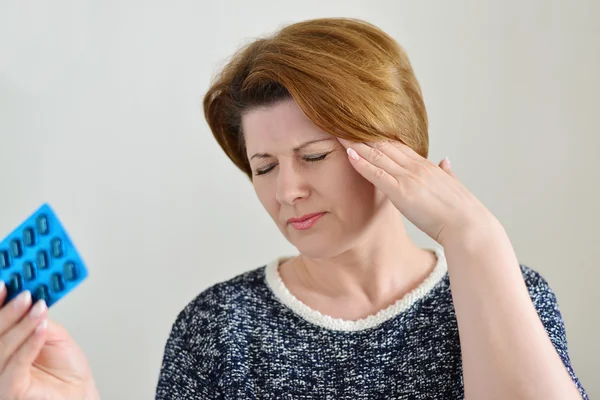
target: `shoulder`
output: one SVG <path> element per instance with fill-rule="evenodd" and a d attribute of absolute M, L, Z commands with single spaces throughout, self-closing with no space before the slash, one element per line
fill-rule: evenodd
<path fill-rule="evenodd" d="M 557 349 L 565 359 L 565 363 L 568 363 L 567 354 L 567 342 L 565 325 L 556 294 L 546 279 L 539 272 L 528 266 L 524 265 L 520 265 L 522 274 L 533 305 L 550 338 Z"/>
<path fill-rule="evenodd" d="M 183 312 L 189 313 L 193 314 L 196 309 L 211 309 L 216 311 L 229 308 L 228 307 L 233 303 L 255 292 L 265 284 L 263 284 L 265 265 L 245 272 L 224 281 L 218 282 L 210 286 L 201 292 L 184 308 Z"/>
<path fill-rule="evenodd" d="M 172 325 L 170 333 L 165 345 L 156 398 L 172 398 L 173 393 L 178 394 L 177 398 L 191 398 L 201 394 L 203 398 L 214 398 L 218 390 L 216 385 L 219 375 L 219 361 L 223 353 L 223 334 L 227 332 L 226 315 L 232 310 L 237 310 L 242 299 L 246 300 L 252 297 L 251 293 L 256 291 L 264 275 L 263 266 L 236 276 L 226 281 L 216 283 L 201 292 L 180 311 Z"/>
<path fill-rule="evenodd" d="M 524 264 L 520 264 L 520 269 L 528 289 L 536 291 L 543 290 L 550 287 L 547 281 L 541 273 L 529 266 Z"/>
<path fill-rule="evenodd" d="M 537 309 L 550 307 L 557 310 L 557 297 L 552 287 L 543 275 L 538 271 L 527 265 L 520 264 L 521 273 L 530 296 Z"/>
<path fill-rule="evenodd" d="M 566 327 L 561 313 L 558 300 L 554 291 L 546 279 L 537 271 L 525 265 L 520 265 L 522 274 L 533 304 L 544 327 L 552 343 L 571 377 L 583 397 L 587 399 L 587 394 L 584 389 L 571 364 L 568 346 Z"/>
<path fill-rule="evenodd" d="M 189 302 L 178 314 L 172 327 L 171 337 L 178 337 L 180 341 L 193 348 L 198 345 L 200 338 L 204 341 L 219 334 L 222 330 L 225 323 L 232 313 L 238 312 L 242 309 L 252 308 L 257 306 L 264 296 L 264 265 L 250 270 L 224 281 L 218 282 L 205 289 Z"/>
<path fill-rule="evenodd" d="M 559 324 L 563 330 L 563 322 L 556 293 L 546 279 L 541 273 L 529 266 L 521 264 L 520 267 L 523 278 L 531 299 L 540 317 L 545 324 Z"/>

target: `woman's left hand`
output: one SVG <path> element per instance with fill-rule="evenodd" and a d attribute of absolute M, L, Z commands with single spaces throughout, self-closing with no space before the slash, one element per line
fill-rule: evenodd
<path fill-rule="evenodd" d="M 419 229 L 443 246 L 448 238 L 456 238 L 470 230 L 488 227 L 491 223 L 495 226 L 499 223 L 490 211 L 470 192 L 461 183 L 451 169 L 450 162 L 446 158 L 438 165 L 424 158 L 409 147 L 398 141 L 389 141 L 365 144 L 338 139 L 347 150 L 350 161 L 354 168 L 365 178 L 386 194 L 398 210 Z"/>

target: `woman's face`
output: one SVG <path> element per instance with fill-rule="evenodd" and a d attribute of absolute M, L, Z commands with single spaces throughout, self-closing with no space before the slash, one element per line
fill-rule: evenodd
<path fill-rule="evenodd" d="M 307 118 L 293 100 L 287 100 L 269 108 L 253 110 L 242 117 L 248 159 L 252 168 L 254 188 L 260 201 L 286 238 L 305 256 L 316 258 L 330 257 L 345 251 L 360 240 L 387 198 L 353 168 L 349 161 L 345 150 L 335 137 L 319 129 Z"/>

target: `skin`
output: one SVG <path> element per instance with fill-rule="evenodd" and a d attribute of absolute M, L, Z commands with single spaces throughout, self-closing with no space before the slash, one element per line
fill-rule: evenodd
<path fill-rule="evenodd" d="M 95 400 L 99 398 L 88 362 L 83 352 L 64 328 L 55 322 L 48 320 L 48 310 L 43 300 L 38 301 L 33 307 L 30 293 L 25 291 L 0 309 L 0 400 L 59 400 L 70 399 Z M 0 304 L 4 304 L 7 294 L 5 284 L 0 281 Z"/>
<path fill-rule="evenodd" d="M 460 336 L 466 399 L 579 399 L 579 394 L 548 337 L 527 292 L 513 248 L 501 224 L 457 179 L 447 160 L 437 165 L 423 158 L 401 143 L 354 143 L 334 138 L 319 130 L 304 117 L 295 103 L 287 101 L 266 109 L 255 110 L 242 117 L 249 158 L 254 172 L 272 168 L 268 173 L 254 177 L 253 184 L 260 201 L 286 238 L 298 248 L 300 255 L 279 266 L 284 281 L 301 300 L 326 314 L 347 319 L 360 318 L 384 307 L 423 281 L 435 262 L 431 253 L 417 247 L 406 235 L 400 214 L 445 248 Z M 83 353 L 64 329 L 48 320 L 45 306 L 31 307 L 31 298 L 26 294 L 0 309 L 0 399 L 12 400 L 67 399 L 99 399 L 88 363 Z M 288 218 L 321 211 L 327 213 L 308 231 L 297 231 L 286 222 Z M 329 153 L 322 161 L 309 162 L 307 158 Z M 320 140 L 296 151 L 292 149 L 312 140 Z M 4 302 L 6 291 L 0 283 L 0 302 Z M 344 311 L 355 307 L 358 311 Z"/>
<path fill-rule="evenodd" d="M 333 317 L 353 320 L 365 317 L 391 304 L 423 281 L 435 266 L 436 258 L 433 253 L 419 248 L 408 236 L 401 215 L 387 197 L 354 169 L 348 159 L 345 149 L 335 137 L 320 130 L 305 117 L 294 101 L 286 101 L 273 108 L 253 110 L 242 118 L 248 157 L 253 171 L 253 185 L 258 198 L 282 233 L 300 252 L 299 256 L 291 259 L 280 266 L 280 275 L 291 293 L 310 307 Z M 310 230 L 296 230 L 287 219 L 316 212 L 327 212 Z M 299 150 L 293 150 L 307 144 Z"/>
<path fill-rule="evenodd" d="M 418 253 L 394 220 L 394 208 L 445 249 L 461 343 L 465 395 L 466 399 L 577 399 L 581 397 L 548 336 L 527 291 L 514 250 L 501 224 L 483 204 L 459 182 L 447 159 L 436 165 L 399 142 L 357 143 L 336 139 L 347 151 L 347 165 L 333 139 L 329 147 L 313 144 L 299 152 L 291 150 L 309 138 L 325 135 L 303 118 L 296 104 L 288 101 L 267 109 L 255 110 L 242 118 L 249 158 L 254 172 L 273 167 L 267 174 L 255 176 L 254 185 L 258 197 L 284 235 L 299 249 L 300 255 L 290 261 L 287 268 L 297 271 L 295 276 L 288 271 L 287 279 L 297 291 L 319 307 L 321 301 L 332 302 L 339 296 L 357 296 L 357 302 L 366 304 L 363 311 L 389 296 L 392 287 L 401 288 L 413 269 L 425 269 L 407 255 Z M 286 218 L 326 210 L 326 215 L 309 231 L 296 232 L 286 224 Z M 333 156 L 318 163 L 307 163 L 305 155 L 331 151 Z M 268 157 L 253 157 L 257 153 L 270 153 Z M 395 240 L 384 242 L 392 236 Z"/>
<path fill-rule="evenodd" d="M 580 395 L 549 338 L 527 291 L 513 247 L 502 225 L 481 202 L 462 185 L 447 163 L 438 166 L 423 158 L 402 143 L 352 143 L 340 140 L 347 149 L 353 167 L 367 179 L 387 194 L 394 205 L 415 225 L 444 247 L 446 255 L 460 337 L 465 395 L 466 399 L 581 399 Z"/>

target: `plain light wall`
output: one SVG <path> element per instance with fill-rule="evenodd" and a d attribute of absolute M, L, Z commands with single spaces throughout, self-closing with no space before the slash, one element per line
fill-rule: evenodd
<path fill-rule="evenodd" d="M 242 44 L 296 20 L 329 16 L 358 17 L 374 23 L 395 37 L 407 50 L 423 90 L 430 120 L 431 159 L 437 161 L 448 155 L 458 176 L 505 225 L 521 261 L 541 273 L 556 291 L 565 321 L 573 366 L 592 398 L 600 396 L 598 331 L 600 324 L 598 308 L 600 200 L 598 96 L 600 89 L 600 7 L 597 1 L 438 1 L 414 2 L 365 0 L 281 2 L 273 0 L 237 1 L 39 1 L 7 0 L 0 2 L 0 228 L 2 238 L 43 202 L 49 202 L 59 214 L 88 265 L 90 278 L 51 309 L 50 316 L 65 325 L 88 355 L 103 399 L 153 399 L 165 341 L 177 313 L 195 296 L 210 285 L 264 264 L 276 256 L 295 253 L 263 210 L 245 176 L 230 163 L 212 137 L 201 111 L 201 99 L 218 67 Z M 425 246 L 431 242 L 411 225 L 413 237 Z"/>

